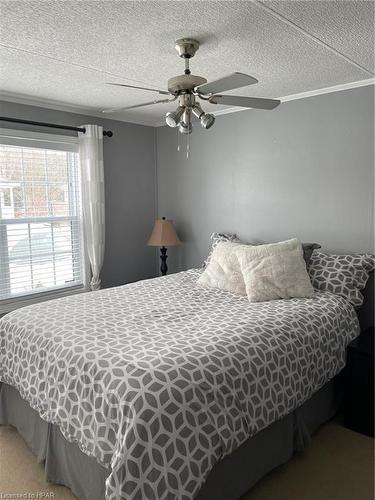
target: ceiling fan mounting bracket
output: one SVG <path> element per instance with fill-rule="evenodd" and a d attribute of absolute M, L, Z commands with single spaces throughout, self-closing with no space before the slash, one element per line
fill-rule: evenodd
<path fill-rule="evenodd" d="M 188 38 L 184 38 L 176 40 L 175 44 L 175 48 L 178 52 L 179 56 L 185 59 L 189 59 L 193 57 L 198 49 L 200 44 L 197 40 Z"/>

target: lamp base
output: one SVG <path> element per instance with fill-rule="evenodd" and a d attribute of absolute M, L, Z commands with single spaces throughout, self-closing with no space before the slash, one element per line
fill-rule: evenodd
<path fill-rule="evenodd" d="M 163 247 L 160 248 L 160 253 L 161 253 L 160 257 L 161 261 L 161 266 L 160 268 L 162 276 L 165 276 L 167 273 L 168 268 L 166 262 L 168 257 L 167 256 L 166 251 L 167 253 L 167 248 L 163 246 Z"/>

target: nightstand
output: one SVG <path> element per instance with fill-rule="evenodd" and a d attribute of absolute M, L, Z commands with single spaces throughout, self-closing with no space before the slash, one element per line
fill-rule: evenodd
<path fill-rule="evenodd" d="M 358 338 L 349 344 L 347 351 L 347 365 L 345 371 L 344 414 L 344 425 L 353 430 L 374 437 L 374 328 L 372 327 L 361 333 Z"/>

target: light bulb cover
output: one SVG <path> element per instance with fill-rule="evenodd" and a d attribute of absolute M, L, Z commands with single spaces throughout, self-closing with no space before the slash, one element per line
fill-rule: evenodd
<path fill-rule="evenodd" d="M 180 106 L 179 106 L 176 111 L 172 112 L 167 112 L 166 115 L 166 123 L 168 126 L 173 128 L 178 126 L 182 115 L 184 112 L 185 108 Z"/>
<path fill-rule="evenodd" d="M 195 116 L 199 119 L 204 115 L 204 112 L 199 103 L 197 103 L 192 107 L 192 111 Z"/>
<path fill-rule="evenodd" d="M 215 122 L 215 117 L 214 115 L 205 113 L 200 119 L 201 125 L 203 128 L 207 129 L 211 128 L 214 124 Z"/>

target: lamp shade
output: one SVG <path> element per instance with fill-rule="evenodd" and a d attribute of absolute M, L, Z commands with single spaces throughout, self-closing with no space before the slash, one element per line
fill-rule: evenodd
<path fill-rule="evenodd" d="M 147 243 L 148 246 L 167 247 L 176 246 L 182 244 L 178 237 L 174 228 L 172 220 L 163 219 L 156 219 L 151 236 Z"/>

